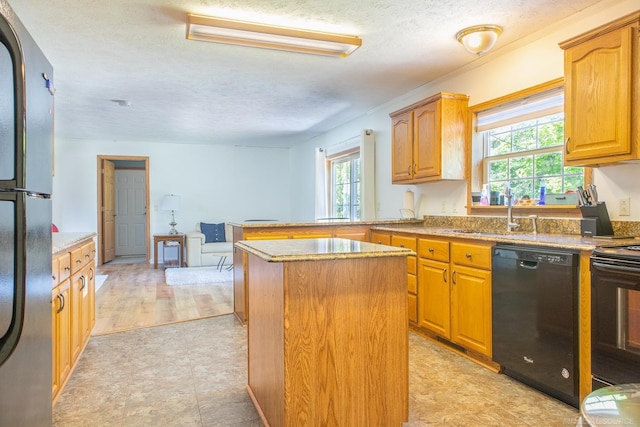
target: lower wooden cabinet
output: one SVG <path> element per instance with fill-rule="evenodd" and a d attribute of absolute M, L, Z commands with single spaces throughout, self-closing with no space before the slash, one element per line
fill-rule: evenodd
<path fill-rule="evenodd" d="M 466 348 L 491 357 L 492 340 L 491 327 L 492 314 L 491 309 L 491 271 L 454 265 L 452 269 L 451 284 L 451 340 L 456 343 Z"/>
<path fill-rule="evenodd" d="M 89 339 L 91 331 L 95 323 L 95 245 L 92 238 L 54 256 L 52 260 L 52 277 L 53 281 L 52 304 L 52 397 L 55 402 Z"/>
<path fill-rule="evenodd" d="M 419 238 L 418 243 L 419 264 L 418 271 L 418 327 L 463 347 L 485 356 L 491 356 L 491 244 L 482 242 L 450 241 L 442 239 L 427 239 Z"/>
<path fill-rule="evenodd" d="M 449 264 L 444 262 L 436 261 L 425 259 L 420 259 L 418 275 L 419 279 L 419 286 L 418 293 L 420 302 L 418 312 L 418 326 L 425 328 L 447 339 L 451 339 L 451 314 L 450 279 Z"/>
<path fill-rule="evenodd" d="M 71 345 L 70 341 L 71 323 L 71 309 L 70 282 L 68 278 L 54 288 L 52 294 L 52 338 L 54 345 L 52 355 L 52 396 L 56 397 L 62 385 L 66 380 L 71 370 Z"/>

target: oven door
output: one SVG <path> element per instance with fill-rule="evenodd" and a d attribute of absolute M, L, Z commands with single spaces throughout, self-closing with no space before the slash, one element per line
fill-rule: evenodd
<path fill-rule="evenodd" d="M 592 374 L 594 378 L 594 389 L 611 384 L 640 383 L 640 262 L 594 257 L 591 259 L 592 313 Z"/>

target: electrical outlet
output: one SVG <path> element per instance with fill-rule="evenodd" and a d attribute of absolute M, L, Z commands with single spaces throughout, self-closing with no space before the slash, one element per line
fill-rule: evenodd
<path fill-rule="evenodd" d="M 619 199 L 619 215 L 622 216 L 630 216 L 630 197 L 626 197 Z"/>

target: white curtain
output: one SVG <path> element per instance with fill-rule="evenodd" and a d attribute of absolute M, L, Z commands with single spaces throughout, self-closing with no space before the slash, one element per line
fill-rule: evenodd
<path fill-rule="evenodd" d="M 373 130 L 369 129 L 365 129 L 361 131 L 360 146 L 360 157 L 361 179 L 361 220 L 371 220 L 376 219 L 375 186 L 375 140 Z"/>
<path fill-rule="evenodd" d="M 315 218 L 323 218 L 328 217 L 328 191 L 327 184 L 326 161 L 326 150 L 322 148 L 318 147 L 315 150 Z"/>

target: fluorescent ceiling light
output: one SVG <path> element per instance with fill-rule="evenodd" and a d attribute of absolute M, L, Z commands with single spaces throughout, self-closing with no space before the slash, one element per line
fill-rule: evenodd
<path fill-rule="evenodd" d="M 345 57 L 361 46 L 361 39 L 356 36 L 345 35 L 282 27 L 248 22 L 216 17 L 212 17 L 187 13 L 187 39 L 280 50 L 303 53 Z"/>

